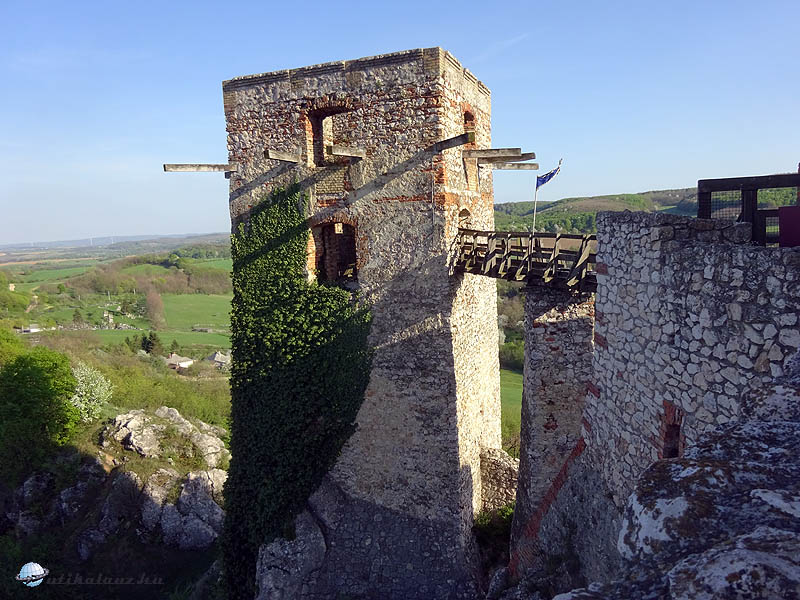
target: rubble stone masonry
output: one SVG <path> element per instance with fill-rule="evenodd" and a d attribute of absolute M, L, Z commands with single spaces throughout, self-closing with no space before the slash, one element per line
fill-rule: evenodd
<path fill-rule="evenodd" d="M 610 487 L 616 507 L 623 508 L 637 478 L 651 462 L 663 457 L 680 456 L 686 444 L 694 444 L 702 433 L 739 418 L 744 396 L 783 374 L 785 364 L 800 345 L 800 250 L 791 248 L 769 248 L 750 245 L 750 226 L 721 220 L 706 220 L 658 214 L 624 212 L 598 214 L 598 272 L 593 389 L 587 399 L 585 417 L 591 430 L 585 432 L 590 458 Z"/>
<path fill-rule="evenodd" d="M 496 289 L 494 280 L 469 274 L 453 275 L 450 267 L 459 219 L 481 229 L 494 228 L 491 171 L 461 158 L 461 149 L 491 147 L 490 92 L 450 54 L 437 47 L 236 78 L 223 84 L 230 162 L 238 165 L 230 180 L 230 209 L 233 228 L 246 223 L 249 210 L 270 190 L 297 181 L 309 198 L 308 217 L 315 234 L 309 239 L 308 277 L 313 280 L 322 264 L 331 273 L 331 253 L 325 254 L 326 224 L 340 223 L 353 227 L 358 288 L 374 314 L 370 343 L 377 349 L 369 386 L 357 420 L 358 427 L 328 478 L 325 511 L 308 510 L 325 536 L 324 561 L 310 570 L 301 586 L 269 578 L 272 551 L 265 552 L 259 565 L 261 597 L 281 597 L 281 590 L 301 590 L 298 597 L 336 597 L 336 593 L 378 593 L 388 598 L 466 597 L 474 591 L 476 556 L 471 528 L 474 514 L 481 509 L 481 448 L 500 448 L 500 410 Z M 434 152 L 433 143 L 474 130 L 474 144 Z M 412 546 L 404 533 L 424 530 L 425 545 L 436 550 L 435 560 Z M 331 156 L 325 148 L 332 144 L 364 150 L 364 159 Z M 265 159 L 266 149 L 298 155 L 300 163 Z M 335 527 L 323 515 L 337 515 Z M 362 540 L 364 531 L 370 531 L 368 546 Z"/>
<path fill-rule="evenodd" d="M 652 213 L 598 213 L 598 285 L 595 301 L 594 349 L 579 436 L 571 449 L 541 500 L 542 479 L 552 480 L 550 458 L 564 453 L 535 447 L 547 421 L 547 395 L 535 398 L 541 381 L 527 377 L 529 373 L 549 372 L 542 364 L 553 364 L 548 380 L 571 377 L 573 358 L 564 359 L 559 377 L 556 358 L 542 360 L 541 351 L 548 348 L 534 331 L 543 311 L 537 303 L 526 303 L 526 371 L 523 416 L 523 438 L 518 496 L 509 568 L 513 579 L 541 573 L 549 558 L 569 567 L 559 575 L 562 590 L 596 581 L 608 581 L 622 564 L 616 543 L 623 510 L 637 479 L 653 461 L 680 456 L 706 432 L 742 418 L 759 390 L 781 375 L 800 344 L 800 249 L 751 246 L 749 225 L 719 220 L 706 220 Z M 528 409 L 539 417 L 524 419 Z M 575 423 L 575 412 L 571 412 L 567 422 Z M 573 359 L 581 371 L 583 362 Z"/>

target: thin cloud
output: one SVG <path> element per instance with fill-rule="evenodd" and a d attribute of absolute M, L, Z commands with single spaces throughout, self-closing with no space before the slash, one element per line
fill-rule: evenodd
<path fill-rule="evenodd" d="M 477 62 L 483 62 L 491 58 L 493 58 L 501 54 L 508 49 L 520 43 L 529 37 L 530 33 L 526 32 L 509 39 L 493 43 L 482 53 L 477 56 L 474 60 Z"/>

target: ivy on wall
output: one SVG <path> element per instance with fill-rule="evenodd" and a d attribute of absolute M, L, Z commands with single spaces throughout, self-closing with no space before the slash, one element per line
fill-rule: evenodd
<path fill-rule="evenodd" d="M 231 375 L 231 461 L 225 488 L 226 520 L 222 543 L 228 600 L 252 600 L 255 594 L 255 570 L 259 547 L 279 537 L 292 536 L 292 522 L 337 458 L 343 445 L 356 429 L 354 422 L 368 383 L 373 352 L 366 343 L 372 317 L 366 308 L 353 301 L 350 293 L 340 288 L 308 283 L 304 275 L 307 239 L 310 233 L 303 211 L 304 198 L 296 186 L 274 192 L 251 210 L 248 228 L 243 223 L 231 237 L 233 265 L 233 297 L 231 319 L 233 363 Z"/>

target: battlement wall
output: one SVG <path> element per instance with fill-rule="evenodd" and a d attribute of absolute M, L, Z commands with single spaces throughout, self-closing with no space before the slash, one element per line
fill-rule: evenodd
<path fill-rule="evenodd" d="M 800 345 L 800 249 L 756 247 L 750 244 L 750 225 L 649 213 L 598 213 L 598 287 L 595 299 L 594 348 L 578 438 L 569 455 L 551 445 L 538 449 L 530 441 L 522 445 L 519 490 L 537 488 L 536 494 L 519 495 L 510 565 L 512 575 L 518 578 L 542 568 L 547 557 L 560 557 L 573 570 L 562 574 L 563 589 L 609 578 L 621 564 L 616 544 L 623 509 L 639 475 L 656 459 L 682 456 L 685 447 L 716 427 L 743 418 L 760 389 L 782 374 Z M 524 399 L 534 404 L 523 412 L 523 440 L 545 440 L 542 419 L 525 415 L 546 415 L 552 401 L 547 392 L 524 391 Z M 548 338 L 526 335 L 526 372 L 542 373 L 542 356 L 550 352 Z M 526 324 L 541 318 L 541 299 L 526 302 Z M 574 370 L 567 359 L 560 374 L 549 375 L 550 382 L 572 377 Z M 578 421 L 574 410 L 564 414 L 573 428 Z M 561 467 L 553 478 L 552 458 L 560 460 Z M 580 331 L 581 316 L 572 328 Z M 550 483 L 542 487 L 541 475 Z M 584 342 L 590 337 L 583 329 Z"/>
<path fill-rule="evenodd" d="M 800 250 L 750 246 L 750 224 L 642 213 L 602 213 L 598 215 L 598 290 L 596 301 L 594 380 L 587 398 L 585 416 L 588 425 L 585 435 L 593 463 L 610 485 L 616 506 L 623 507 L 636 479 L 649 464 L 658 458 L 681 455 L 685 446 L 696 442 L 700 434 L 741 417 L 743 399 L 753 390 L 783 375 L 784 365 L 800 345 Z"/>

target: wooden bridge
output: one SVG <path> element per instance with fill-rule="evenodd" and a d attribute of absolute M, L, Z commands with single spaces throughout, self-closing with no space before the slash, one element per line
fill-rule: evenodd
<path fill-rule="evenodd" d="M 596 235 L 517 232 L 483 231 L 459 228 L 457 240 L 458 248 L 454 271 L 478 274 L 513 281 L 525 281 L 528 285 L 549 286 L 579 292 L 595 292 L 597 285 L 594 267 L 596 262 Z"/>

